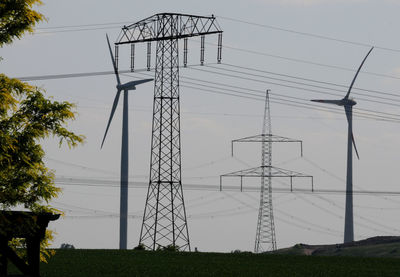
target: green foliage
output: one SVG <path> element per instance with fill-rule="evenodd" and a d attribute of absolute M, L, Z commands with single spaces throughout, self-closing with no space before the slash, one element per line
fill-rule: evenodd
<path fill-rule="evenodd" d="M 43 15 L 32 9 L 33 5 L 40 5 L 43 3 L 39 0 L 0 0 L 0 48 L 5 44 L 9 44 L 16 38 L 20 39 L 25 32 L 32 32 L 35 25 L 44 19 Z"/>
<path fill-rule="evenodd" d="M 43 160 L 45 153 L 40 143 L 44 139 L 50 136 L 58 137 L 60 145 L 65 141 L 71 148 L 83 142 L 84 137 L 67 130 L 65 126 L 68 121 L 74 119 L 76 115 L 72 111 L 74 105 L 67 102 L 58 102 L 45 98 L 43 90 L 18 80 L 9 78 L 3 74 L 0 74 L 0 208 L 6 210 L 18 206 L 22 206 L 34 212 L 60 212 L 48 206 L 48 202 L 59 194 L 60 189 L 55 186 L 53 172 L 46 167 Z M 53 232 L 47 229 L 45 238 L 41 243 L 41 261 L 45 261 L 55 252 L 48 249 L 53 238 Z M 19 239 L 12 242 L 13 247 L 24 248 L 24 239 Z M 20 256 L 24 259 L 24 251 L 19 251 Z"/>
<path fill-rule="evenodd" d="M 46 230 L 45 238 L 41 241 L 40 250 L 41 248 L 40 255 L 40 261 L 46 263 L 48 263 L 48 259 L 53 256 L 54 256 L 56 252 L 55 250 L 50 248 L 51 244 L 51 243 L 54 239 L 54 236 L 55 232 L 51 230 Z"/>
<path fill-rule="evenodd" d="M 59 102 L 46 99 L 43 93 L 39 88 L 31 86 L 18 80 L 9 78 L 0 73 L 0 101 L 0 116 L 0 205 L 4 209 L 19 205 L 23 205 L 27 208 L 35 212 L 51 211 L 50 207 L 45 204 L 61 191 L 54 184 L 54 174 L 45 166 L 43 159 L 45 154 L 39 142 L 51 135 L 59 138 L 60 144 L 65 140 L 70 147 L 72 147 L 83 141 L 83 137 L 76 135 L 65 128 L 66 121 L 74 119 L 75 114 L 71 111 L 73 104 L 66 102 Z"/>
<path fill-rule="evenodd" d="M 159 245 L 156 251 L 160 251 L 175 252 L 179 252 L 180 250 L 179 251 L 179 246 L 174 245 L 172 244 L 165 246 L 161 246 Z"/>
<path fill-rule="evenodd" d="M 53 241 L 54 235 L 54 231 L 50 230 L 46 230 L 45 237 L 40 243 L 40 261 L 46 263 L 47 263 L 49 258 L 55 255 L 55 250 L 50 248 L 51 242 Z M 16 251 L 16 252 L 21 259 L 26 260 L 27 260 L 26 239 L 24 238 L 14 238 L 9 242 L 9 246 Z"/>
<path fill-rule="evenodd" d="M 138 246 L 134 247 L 133 250 L 137 250 L 142 251 L 146 250 L 146 248 L 144 244 L 143 243 L 139 243 Z"/>
<path fill-rule="evenodd" d="M 45 97 L 43 90 L 16 79 L 9 78 L 3 74 L 0 74 L 0 209 L 8 210 L 14 207 L 24 207 L 34 212 L 60 212 L 48 206 L 48 202 L 59 194 L 60 190 L 54 184 L 54 173 L 45 166 L 43 159 L 45 154 L 40 143 L 43 139 L 53 136 L 59 139 L 60 145 L 65 141 L 71 148 L 83 142 L 84 137 L 74 134 L 65 127 L 67 122 L 75 118 L 74 105 L 70 103 L 53 101 Z M 0 48 L 16 39 L 20 39 L 25 32 L 32 32 L 37 23 L 45 19 L 43 15 L 33 9 L 34 6 L 43 4 L 40 0 L 0 0 Z M 41 243 L 41 260 L 45 261 L 55 252 L 49 249 L 49 244 L 53 237 L 53 232 L 48 230 L 45 238 Z M 22 249 L 24 245 L 24 239 L 16 239 L 9 244 L 15 248 Z M 24 256 L 23 251 L 18 251 L 19 255 Z"/>

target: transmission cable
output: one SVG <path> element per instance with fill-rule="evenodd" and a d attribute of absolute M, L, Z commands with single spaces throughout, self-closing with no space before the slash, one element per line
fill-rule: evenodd
<path fill-rule="evenodd" d="M 284 102 L 277 101 L 271 100 L 272 103 L 276 103 L 290 106 L 303 108 L 322 111 L 327 111 L 332 112 L 338 114 L 343 114 L 336 108 L 322 107 L 318 107 L 312 104 L 307 100 L 302 100 L 307 102 L 305 103 L 301 103 L 297 101 L 292 101 L 285 99 Z M 378 114 L 385 114 L 387 113 L 363 109 L 358 109 L 352 113 L 362 117 L 372 119 L 390 122 L 394 122 L 399 123 L 400 118 L 394 118 L 396 117 L 382 116 Z M 255 100 L 260 101 L 265 101 L 265 97 L 261 95 L 256 95 L 243 92 L 239 92 L 244 95 L 238 95 L 230 93 L 224 92 L 220 92 L 212 90 L 206 89 L 201 89 L 197 87 L 190 86 L 184 85 L 180 86 L 195 89 L 204 92 L 208 92 L 227 95 Z M 226 75 L 230 74 L 219 73 L 221 72 L 215 72 L 215 74 Z M 238 78 L 245 79 L 254 80 L 252 79 L 238 76 Z M 207 72 L 213 72 L 207 70 L 195 69 Z M 398 116 L 400 117 L 400 115 L 394 114 L 388 114 L 391 115 Z M 268 83 L 260 80 L 255 81 L 266 83 Z M 367 111 L 367 112 L 358 112 L 358 110 Z M 275 95 L 274 98 L 280 100 Z M 282 96 L 285 97 L 294 98 L 289 96 Z M 150 75 L 143 74 L 142 75 L 148 76 Z M 227 91 L 227 89 L 219 89 L 223 90 Z M 368 112 L 372 112 L 374 114 L 368 113 Z M 184 81 L 180 83 L 185 83 Z M 207 83 L 212 83 L 211 81 Z M 205 85 L 200 85 L 203 87 Z"/>
<path fill-rule="evenodd" d="M 331 210 L 316 204 L 315 203 L 315 202 L 309 200 L 302 196 L 298 195 L 300 199 L 301 198 L 304 201 L 317 208 L 325 212 L 341 219 L 344 220 L 344 217 L 333 212 Z M 380 229 L 375 228 L 365 224 L 358 222 L 356 222 L 356 225 L 363 227 L 367 229 L 375 231 L 381 233 L 392 234 L 386 230 Z"/>
<path fill-rule="evenodd" d="M 223 19 L 227 20 L 246 24 L 275 30 L 280 31 L 291 33 L 299 35 L 311 37 L 321 39 L 338 42 L 343 43 L 359 46 L 367 47 L 371 48 L 370 47 L 374 46 L 374 48 L 387 51 L 399 53 L 400 51 L 399 49 L 391 48 L 380 46 L 375 46 L 370 44 L 347 40 L 331 37 L 323 35 L 315 34 L 307 32 L 293 30 L 275 26 L 264 24 L 257 23 L 229 17 L 221 16 L 217 17 Z"/>
<path fill-rule="evenodd" d="M 371 116 L 398 121 L 400 118 L 400 114 L 396 114 L 381 112 L 377 112 L 372 110 L 358 109 L 364 111 L 368 112 L 359 112 L 356 110 L 354 114 L 367 116 L 367 118 L 371 118 Z M 301 104 L 314 108 L 315 105 L 311 104 L 308 99 L 306 99 L 278 94 L 278 96 L 274 95 L 271 98 L 272 102 L 279 100 L 297 104 Z M 261 97 L 259 98 L 255 98 L 253 99 L 266 101 L 264 96 L 230 89 L 224 89 L 207 85 L 202 84 L 198 84 L 191 82 L 184 81 L 181 83 L 187 83 L 193 85 L 210 88 L 237 93 L 244 94 L 256 97 Z M 337 108 L 319 107 L 319 110 L 329 111 L 333 111 L 338 114 L 343 114 L 340 112 L 338 112 Z M 297 101 L 293 101 L 289 100 L 283 98 L 295 99 L 296 100 L 304 101 L 306 103 L 301 103 Z M 254 91 L 265 94 L 265 91 L 248 89 L 247 90 Z M 193 88 L 195 87 L 183 85 L 186 87 Z M 380 116 L 379 114 L 384 114 L 384 116 Z M 207 90 L 211 92 L 213 90 Z M 391 116 L 397 116 L 398 118 Z M 208 82 L 211 83 L 213 82 Z"/>
<path fill-rule="evenodd" d="M 349 86 L 347 85 L 324 81 L 315 80 L 315 79 L 301 77 L 292 75 L 274 72 L 261 69 L 232 64 L 227 63 L 223 62 L 225 63 L 221 63 L 221 65 L 237 68 L 243 69 L 256 72 L 269 74 L 272 75 L 290 78 L 299 80 L 328 85 L 344 88 L 346 93 Z M 384 92 L 377 90 L 376 90 L 361 88 L 353 86 L 352 90 L 358 90 L 362 91 L 375 93 L 377 94 L 388 95 L 396 97 L 400 97 L 400 94 L 399 94 Z"/>
<path fill-rule="evenodd" d="M 369 223 L 371 223 L 378 226 L 383 227 L 387 229 L 390 229 L 398 233 L 400 232 L 400 229 L 395 228 L 390 226 L 385 225 L 381 223 L 374 221 L 370 219 L 357 214 L 355 214 L 355 217 L 357 217 Z M 329 203 L 331 205 L 335 207 L 341 209 L 339 210 L 344 210 L 344 208 L 343 207 L 336 204 L 335 202 L 331 201 L 320 195 L 317 195 L 315 196 L 322 200 Z"/>
<path fill-rule="evenodd" d="M 316 66 L 329 68 L 339 70 L 351 72 L 356 72 L 356 70 L 355 69 L 323 63 L 315 62 L 307 60 L 300 59 L 278 55 L 252 50 L 237 47 L 229 46 L 225 44 L 224 43 L 224 48 L 233 50 L 246 53 L 262 56 L 270 57 L 298 63 L 307 64 Z M 397 76 L 384 74 L 361 70 L 360 73 L 378 77 L 381 77 L 393 79 L 400 80 L 400 77 Z M 214 43 L 205 43 L 215 46 L 217 45 Z"/>
<path fill-rule="evenodd" d="M 118 26 L 112 26 L 115 25 L 122 24 L 128 22 L 117 22 L 115 23 L 87 24 L 81 25 L 62 26 L 48 27 L 38 28 L 39 32 L 34 33 L 37 34 L 44 34 L 66 32 L 75 32 L 96 30 L 107 29 L 113 29 L 118 28 Z M 230 49 L 243 52 L 266 56 L 297 62 L 332 68 L 337 69 L 349 71 L 355 71 L 355 70 L 348 68 L 320 63 L 304 60 L 271 54 L 250 50 L 224 45 L 224 48 Z M 391 78 L 396 79 L 400 79 L 400 77 L 377 73 L 361 71 L 363 73 L 383 77 Z M 276 27 L 274 29 L 285 31 L 292 32 L 300 34 L 306 34 L 308 33 L 294 31 L 282 28 Z M 376 46 L 376 48 L 383 50 L 392 51 L 396 52 L 400 50 L 391 48 Z M 346 42 L 345 40 L 335 39 L 327 37 L 317 35 L 307 34 L 314 36 L 321 38 Z M 367 44 L 352 42 L 350 43 L 365 46 L 370 46 Z M 64 28 L 74 28 L 67 30 L 57 30 Z M 81 27 L 94 27 L 92 28 L 85 28 L 77 29 Z M 243 21 L 241 22 L 249 24 L 250 22 Z M 264 26 L 268 27 L 272 28 L 272 26 L 266 25 Z M 40 30 L 54 30 L 52 31 L 42 31 Z M 230 19 L 231 18 L 225 17 L 220 18 Z M 349 43 L 351 41 L 346 41 Z M 259 25 L 259 24 L 253 23 Z"/>
<path fill-rule="evenodd" d="M 256 77 L 289 83 L 297 85 L 306 86 L 310 87 L 323 89 L 333 91 L 340 92 L 343 94 L 337 94 L 320 91 L 313 90 L 313 92 L 316 92 L 331 95 L 342 97 L 343 95 L 347 93 L 347 90 L 342 90 L 335 88 L 317 85 L 312 84 L 284 79 L 266 76 L 252 73 L 248 73 L 243 71 L 226 69 L 226 68 L 211 66 L 205 66 L 207 67 L 219 70 L 222 70 L 235 73 Z M 380 99 L 392 101 L 396 102 L 400 102 L 400 99 L 396 99 L 379 96 L 373 96 L 366 94 L 357 92 L 353 92 L 352 94 L 357 95 L 361 95 L 367 97 Z M 398 107 L 400 106 L 392 103 L 384 102 L 362 98 L 358 98 L 358 99 L 371 102 L 389 105 L 392 105 Z M 309 88 L 304 90 L 309 91 Z M 400 95 L 397 95 L 397 97 L 400 97 Z"/>
<path fill-rule="evenodd" d="M 106 75 L 111 75 L 115 74 L 114 71 L 102 71 L 98 72 L 71 73 L 67 74 L 47 75 L 32 76 L 22 77 L 15 77 L 23 81 L 34 81 L 43 80 L 60 79 L 67 78 L 84 77 L 88 77 Z M 306 81 L 330 85 L 340 87 L 347 88 L 346 86 L 338 84 L 327 82 L 319 81 L 311 79 L 303 78 L 296 76 L 289 75 L 271 72 L 258 69 L 254 69 L 246 67 L 236 65 L 228 64 L 223 63 L 222 65 L 260 72 L 292 78 L 301 80 Z M 382 92 L 380 91 L 363 89 L 354 87 L 354 89 L 363 90 L 361 91 L 371 92 L 384 95 L 388 95 L 396 97 L 400 97 L 398 94 Z M 145 72 L 149 69 L 145 68 L 139 68 L 133 72 L 130 70 L 119 70 L 120 74 L 129 73 Z M 393 101 L 400 101 L 396 99 L 382 97 L 372 96 L 355 92 L 352 93 L 370 97 L 374 97 L 379 99 L 383 99 Z M 256 76 L 264 78 L 271 78 L 266 76 L 251 74 L 242 71 L 238 71 L 238 73 Z M 337 90 L 327 87 L 321 87 L 321 88 L 338 91 L 339 92 L 345 92 L 347 91 Z M 200 66 L 200 64 L 194 64 L 186 66 L 189 68 Z M 221 68 L 209 66 L 215 63 L 208 63 L 204 65 L 221 70 Z M 276 79 L 286 82 L 293 82 L 293 81 L 281 79 Z M 313 86 L 305 83 L 297 83 L 299 84 L 309 86 Z M 329 93 L 318 91 L 314 92 L 327 94 Z M 336 96 L 338 94 L 331 94 Z M 151 70 L 155 70 L 152 67 Z M 365 101 L 371 101 L 370 99 Z M 311 91 L 307 89 L 306 91 Z"/>
<path fill-rule="evenodd" d="M 298 89 L 306 91 L 310 91 L 320 93 L 325 93 L 320 91 L 309 89 L 294 86 L 281 84 L 277 83 L 264 81 L 256 79 L 244 77 L 227 73 L 223 73 L 214 71 L 201 69 L 197 68 L 192 69 L 194 70 L 212 73 L 212 74 L 216 74 L 229 77 L 247 80 L 251 81 L 264 83 L 276 85 L 291 88 Z M 400 116 L 399 114 L 388 113 L 382 112 L 378 112 L 366 109 L 357 109 L 361 111 L 362 111 L 378 113 L 393 116 Z M 370 100 L 366 100 L 366 101 L 370 101 L 375 103 L 379 103 L 380 102 Z M 395 106 L 400 107 L 399 104 Z"/>

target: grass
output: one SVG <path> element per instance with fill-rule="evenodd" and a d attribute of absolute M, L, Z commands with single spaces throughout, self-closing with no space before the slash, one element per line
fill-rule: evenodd
<path fill-rule="evenodd" d="M 124 276 L 266 276 L 289 277 L 305 276 L 310 277 L 319 276 L 323 277 L 336 276 L 344 276 L 348 277 L 357 276 L 400 276 L 400 259 L 394 258 L 337 257 L 306 256 L 286 255 L 277 255 L 242 253 L 193 253 L 166 252 L 162 251 L 156 252 L 125 250 L 57 250 L 56 255 L 46 264 L 41 264 L 41 277 L 55 276 L 60 277 L 66 276 L 70 277 L 77 276 L 81 277 L 90 276 L 111 276 L 115 277 Z"/>

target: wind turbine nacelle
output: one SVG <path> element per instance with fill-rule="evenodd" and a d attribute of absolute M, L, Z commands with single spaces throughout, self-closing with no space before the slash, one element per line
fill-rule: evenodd
<path fill-rule="evenodd" d="M 357 104 L 357 103 L 353 98 L 349 98 L 347 99 L 343 99 L 345 103 L 344 104 L 344 105 L 348 105 L 353 106 Z"/>
<path fill-rule="evenodd" d="M 148 82 L 155 80 L 153 79 L 145 79 L 141 80 L 137 80 L 128 82 L 124 84 L 119 84 L 116 86 L 118 90 L 135 90 L 137 85 Z"/>
<path fill-rule="evenodd" d="M 126 84 L 117 85 L 117 87 L 116 85 L 117 90 L 122 91 L 132 90 L 136 90 L 136 88 L 135 84 L 126 83 Z"/>

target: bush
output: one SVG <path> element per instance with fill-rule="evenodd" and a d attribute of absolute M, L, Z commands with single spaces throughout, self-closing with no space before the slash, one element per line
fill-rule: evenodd
<path fill-rule="evenodd" d="M 60 249 L 75 249 L 75 248 L 72 244 L 62 243 L 60 247 Z"/>
<path fill-rule="evenodd" d="M 145 246 L 143 245 L 145 244 L 139 243 L 139 245 L 133 248 L 133 250 L 137 250 L 141 251 L 146 250 Z"/>

